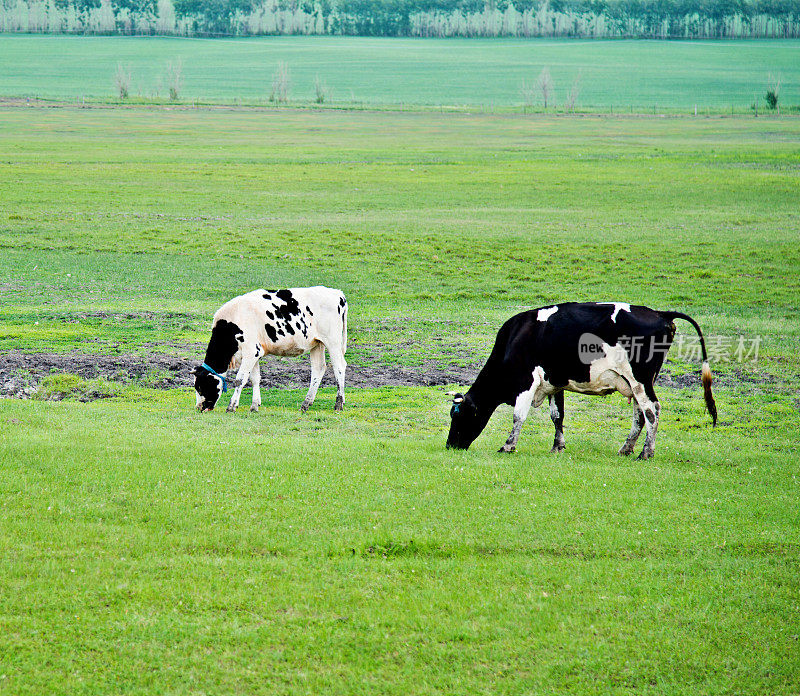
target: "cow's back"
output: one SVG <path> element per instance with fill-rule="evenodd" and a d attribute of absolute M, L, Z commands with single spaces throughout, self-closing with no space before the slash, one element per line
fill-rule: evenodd
<path fill-rule="evenodd" d="M 530 374 L 538 366 L 543 368 L 548 383 L 562 388 L 571 380 L 579 382 L 589 380 L 591 365 L 580 356 L 581 345 L 596 339 L 613 347 L 623 339 L 651 337 L 669 333 L 670 322 L 664 320 L 659 313 L 647 307 L 620 303 L 571 303 L 552 305 L 523 312 L 509 319 L 498 333 L 495 358 L 501 360 L 506 369 L 514 373 Z"/>
<path fill-rule="evenodd" d="M 346 331 L 347 303 L 344 295 L 341 290 L 320 286 L 315 286 L 307 288 L 295 288 L 291 290 L 304 312 L 310 316 L 310 323 L 318 339 L 327 345 L 334 340 L 342 344 L 342 349 L 346 348 Z"/>

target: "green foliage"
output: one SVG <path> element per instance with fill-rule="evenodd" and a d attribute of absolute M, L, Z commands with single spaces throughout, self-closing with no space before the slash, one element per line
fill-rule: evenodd
<path fill-rule="evenodd" d="M 771 109 L 777 108 L 778 104 L 778 96 L 776 92 L 772 90 L 768 90 L 765 98 L 767 101 L 767 106 Z"/>
<path fill-rule="evenodd" d="M 765 98 L 769 109 L 773 110 L 777 109 L 779 100 L 779 92 L 781 84 L 781 77 L 775 77 L 770 74 L 768 89 Z"/>
<path fill-rule="evenodd" d="M 175 61 L 168 61 L 166 69 L 166 82 L 169 92 L 170 101 L 175 101 L 179 98 L 183 82 L 183 68 L 182 59 Z"/>
<path fill-rule="evenodd" d="M 128 98 L 132 82 L 132 74 L 129 68 L 124 67 L 121 63 L 118 63 L 114 78 L 115 85 L 120 99 L 124 100 Z"/>
<path fill-rule="evenodd" d="M 319 75 L 316 75 L 314 84 L 315 94 L 315 103 L 320 104 L 324 103 L 326 99 L 329 95 L 329 91 L 327 85 L 323 79 L 321 79 Z"/>
<path fill-rule="evenodd" d="M 290 72 L 286 62 L 280 60 L 276 71 L 273 75 L 272 82 L 272 87 L 269 99 L 270 102 L 287 103 L 289 99 L 291 83 L 290 76 Z"/>
<path fill-rule="evenodd" d="M 766 94 L 765 99 L 769 108 L 773 110 L 777 108 L 778 102 L 778 93 L 774 90 L 768 90 Z"/>

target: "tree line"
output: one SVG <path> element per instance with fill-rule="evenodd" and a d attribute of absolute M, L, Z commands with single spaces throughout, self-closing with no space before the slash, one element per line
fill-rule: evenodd
<path fill-rule="evenodd" d="M 0 0 L 0 32 L 18 32 L 202 36 L 309 35 L 404 36 L 415 37 L 565 37 L 588 38 L 800 38 L 800 0 Z"/>

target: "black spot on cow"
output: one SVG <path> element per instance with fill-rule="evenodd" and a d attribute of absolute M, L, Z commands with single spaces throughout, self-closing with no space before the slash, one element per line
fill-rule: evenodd
<path fill-rule="evenodd" d="M 344 297 L 341 297 L 339 302 L 339 306 L 343 308 L 346 304 L 346 301 Z"/>
<path fill-rule="evenodd" d="M 305 310 L 308 315 L 313 317 L 313 313 L 309 306 L 307 306 L 306 305 Z"/>
<path fill-rule="evenodd" d="M 229 364 L 234 355 L 239 349 L 238 343 L 243 340 L 243 333 L 239 326 L 221 318 L 213 325 L 211 338 L 208 345 L 204 361 L 208 366 L 221 373 L 227 370 Z"/>
<path fill-rule="evenodd" d="M 291 324 L 287 322 L 285 325 L 285 329 L 288 334 L 293 335 L 295 334 L 295 331 Z"/>
<path fill-rule="evenodd" d="M 265 324 L 265 330 L 269 338 L 273 343 L 277 343 L 278 337 L 275 328 L 269 324 Z"/>
<path fill-rule="evenodd" d="M 298 302 L 292 294 L 290 290 L 279 290 L 276 294 L 277 297 L 282 300 L 286 304 L 276 307 L 275 310 L 276 316 L 287 322 L 293 317 L 301 313 L 301 312 Z"/>
<path fill-rule="evenodd" d="M 204 363 L 220 374 L 224 374 L 227 370 L 232 358 L 239 349 L 239 343 L 244 337 L 239 325 L 220 318 L 213 326 L 210 340 L 205 354 Z M 220 379 L 200 367 L 195 372 L 195 387 L 202 398 L 201 408 L 205 410 L 213 409 L 222 391 Z"/>
<path fill-rule="evenodd" d="M 271 320 L 275 320 L 275 316 L 270 310 L 266 310 L 265 312 L 267 317 Z"/>
<path fill-rule="evenodd" d="M 279 326 L 277 328 L 277 334 L 282 337 L 286 336 L 285 335 L 285 333 L 283 329 Z"/>

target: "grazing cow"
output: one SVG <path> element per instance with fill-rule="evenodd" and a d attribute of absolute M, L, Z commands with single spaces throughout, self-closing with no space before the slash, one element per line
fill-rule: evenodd
<path fill-rule="evenodd" d="M 234 382 L 234 392 L 227 410 L 231 413 L 237 409 L 242 389 L 249 378 L 253 388 L 251 411 L 256 412 L 261 404 L 259 359 L 266 355 L 292 356 L 309 353 L 312 367 L 310 387 L 301 408 L 305 412 L 313 402 L 326 369 L 325 352 L 327 347 L 338 386 L 335 410 L 342 410 L 344 403 L 345 355 L 347 342 L 347 322 L 348 306 L 342 291 L 318 286 L 270 291 L 259 289 L 235 298 L 224 304 L 213 316 L 212 332 L 203 364 L 194 369 L 197 409 L 211 411 L 228 386 L 225 371 L 238 368 Z"/>
<path fill-rule="evenodd" d="M 642 429 L 646 427 L 646 440 L 639 459 L 653 457 L 660 407 L 653 386 L 675 334 L 673 319 L 680 318 L 692 324 L 699 334 L 703 360 L 702 377 L 706 405 L 715 425 L 717 418 L 716 406 L 711 390 L 712 375 L 708 364 L 706 348 L 700 327 L 691 317 L 678 312 L 660 311 L 624 303 L 578 303 L 570 302 L 524 312 L 511 318 L 501 327 L 489 359 L 466 394 L 454 395 L 447 448 L 467 449 L 485 427 L 495 409 L 502 403 L 514 405 L 513 428 L 500 452 L 514 452 L 522 426 L 532 405 L 537 408 L 547 396 L 550 403 L 550 415 L 556 429 L 552 453 L 565 450 L 563 427 L 565 390 L 586 394 L 603 395 L 618 391 L 634 402 L 633 427 L 618 453 L 629 456 Z"/>

